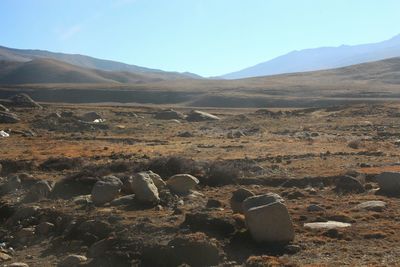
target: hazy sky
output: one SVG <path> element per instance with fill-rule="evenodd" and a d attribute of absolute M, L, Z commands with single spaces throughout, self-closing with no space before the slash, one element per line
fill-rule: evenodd
<path fill-rule="evenodd" d="M 343 44 L 357 44 L 382 41 L 400 33 L 400 0 L 394 0 L 0 0 L 0 45 L 17 48 L 34 48 L 69 53 L 79 53 L 101 58 L 121 61 L 131 64 L 174 71 L 188 71 L 207 76 L 219 75 L 238 70 L 265 61 L 294 50 L 324 46 L 337 46 Z"/>

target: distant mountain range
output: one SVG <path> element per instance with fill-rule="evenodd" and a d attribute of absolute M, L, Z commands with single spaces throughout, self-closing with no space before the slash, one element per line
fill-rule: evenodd
<path fill-rule="evenodd" d="M 46 69 L 46 64 L 50 64 L 57 65 L 59 71 L 64 70 L 81 72 L 84 68 L 92 70 L 88 72 L 95 72 L 98 70 L 112 72 L 120 72 L 119 76 L 129 76 L 128 73 L 132 73 L 137 75 L 142 78 L 137 81 L 145 81 L 149 79 L 154 82 L 154 79 L 163 80 L 197 78 L 202 78 L 199 76 L 188 72 L 182 73 L 174 72 L 170 72 L 142 67 L 109 60 L 104 60 L 83 55 L 73 54 L 57 53 L 40 50 L 32 50 L 16 49 L 0 46 L 0 61 L 6 61 L 1 63 L 2 69 L 6 64 L 10 68 L 25 66 L 24 71 L 31 67 L 40 65 L 42 69 Z M 104 82 L 104 80 L 91 77 L 90 79 L 79 79 L 77 80 L 92 81 L 100 81 Z M 126 81 L 127 82 L 132 82 L 132 77 L 128 78 L 117 79 L 118 82 Z M 10 73 L 8 78 L 5 80 L 11 80 L 15 81 L 16 73 L 12 74 Z M 70 77 L 74 73 L 70 73 L 65 75 Z M 68 64 L 61 68 L 62 63 L 66 63 Z M 80 67 L 80 69 L 73 68 L 71 65 L 78 67 Z M 18 63 L 20 64 L 10 64 L 10 62 Z M 102 75 L 112 75 L 110 74 L 102 73 Z M 86 75 L 78 75 L 82 78 Z M 58 75 L 52 75 L 55 77 Z"/>
<path fill-rule="evenodd" d="M 377 43 L 351 46 L 343 45 L 339 47 L 325 47 L 291 52 L 287 54 L 242 70 L 223 75 L 217 78 L 230 79 L 237 79 L 262 76 L 267 76 L 279 74 L 290 73 L 313 71 L 337 68 L 395 57 L 400 57 L 400 34 L 389 40 Z"/>

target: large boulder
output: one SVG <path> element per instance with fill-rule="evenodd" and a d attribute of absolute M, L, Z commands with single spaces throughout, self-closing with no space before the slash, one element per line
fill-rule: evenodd
<path fill-rule="evenodd" d="M 251 234 L 253 239 L 257 242 L 261 242 L 272 243 L 276 242 L 283 243 L 288 243 L 294 239 L 294 231 L 292 222 L 288 211 L 286 206 L 281 202 L 277 201 L 270 204 L 254 207 L 246 211 L 245 216 L 246 223 L 249 230 Z"/>
<path fill-rule="evenodd" d="M 338 193 L 361 193 L 365 192 L 365 189 L 360 180 L 350 176 L 346 175 L 347 176 L 343 176 L 338 179 L 337 178 L 335 190 Z"/>
<path fill-rule="evenodd" d="M 211 121 L 220 120 L 220 118 L 216 116 L 206 112 L 197 110 L 193 110 L 188 114 L 187 119 L 187 120 L 192 122 L 205 121 Z"/>
<path fill-rule="evenodd" d="M 147 174 L 150 177 L 155 185 L 158 189 L 159 190 L 164 189 L 166 186 L 166 182 L 157 174 L 150 170 L 143 173 Z"/>
<path fill-rule="evenodd" d="M 82 115 L 81 118 L 82 120 L 92 122 L 96 120 L 99 120 L 103 118 L 96 112 L 92 111 L 93 112 L 88 112 Z"/>
<path fill-rule="evenodd" d="M 167 109 L 169 110 L 164 110 L 157 112 L 154 116 L 155 119 L 166 120 L 170 120 L 177 119 L 177 120 L 181 119 L 185 119 L 185 115 L 183 113 L 176 111 L 172 109 Z"/>
<path fill-rule="evenodd" d="M 37 108 L 41 108 L 43 107 L 36 102 L 28 95 L 24 93 L 19 93 L 21 94 L 17 94 L 9 98 L 9 99 L 15 107 L 16 106 L 22 107 Z"/>
<path fill-rule="evenodd" d="M 31 202 L 40 200 L 48 197 L 50 194 L 52 190 L 52 188 L 48 181 L 42 180 L 37 182 L 30 188 L 30 189 L 27 195 L 26 196 L 25 201 Z"/>
<path fill-rule="evenodd" d="M 380 193 L 386 194 L 389 195 L 400 195 L 400 172 L 385 172 L 380 174 L 376 177 L 376 181 L 377 181 L 380 188 Z"/>
<path fill-rule="evenodd" d="M 178 174 L 171 177 L 167 180 L 167 185 L 169 189 L 175 193 L 180 194 L 188 194 L 199 182 L 199 180 L 195 177 L 189 174 Z"/>
<path fill-rule="evenodd" d="M 115 198 L 119 193 L 121 189 L 122 185 L 122 183 L 120 179 L 114 176 L 105 176 L 107 177 L 103 177 L 100 181 L 96 182 L 92 190 L 91 194 L 91 198 L 94 204 L 97 205 L 101 205 L 111 201 L 115 199 Z"/>
<path fill-rule="evenodd" d="M 16 114 L 7 112 L 0 111 L 0 123 L 18 123 L 20 120 Z"/>
<path fill-rule="evenodd" d="M 267 194 L 258 195 L 249 197 L 244 200 L 242 204 L 242 209 L 245 215 L 250 208 L 252 208 L 271 204 L 275 202 L 279 202 L 284 203 L 284 199 L 282 197 L 275 193 L 265 193 Z"/>
<path fill-rule="evenodd" d="M 133 176 L 132 185 L 132 189 L 135 195 L 137 200 L 143 203 L 150 203 L 154 204 L 159 202 L 160 201 L 158 189 L 157 188 L 153 181 L 147 173 L 138 173 Z"/>
<path fill-rule="evenodd" d="M 254 196 L 254 193 L 244 188 L 240 188 L 238 189 L 232 193 L 232 196 L 230 200 L 230 203 L 233 213 L 243 213 L 243 201 L 247 198 Z"/>

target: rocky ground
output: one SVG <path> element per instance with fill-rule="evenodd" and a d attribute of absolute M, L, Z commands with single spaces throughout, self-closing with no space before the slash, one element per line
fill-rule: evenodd
<path fill-rule="evenodd" d="M 400 201 L 399 162 L 400 105 L 394 104 L 345 106 L 319 109 L 283 109 L 277 110 L 257 109 L 214 109 L 195 111 L 185 108 L 154 106 L 139 107 L 88 105 L 36 104 L 23 95 L 0 102 L 0 222 L 0 266 L 244 266 L 400 266 Z"/>

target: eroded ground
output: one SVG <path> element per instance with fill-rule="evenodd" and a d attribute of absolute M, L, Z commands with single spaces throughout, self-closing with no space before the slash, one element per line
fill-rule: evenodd
<path fill-rule="evenodd" d="M 10 108 L 22 120 L 16 124 L 0 124 L 0 129 L 10 133 L 10 137 L 0 139 L 0 161 L 2 169 L 3 184 L 16 174 L 27 173 L 21 176 L 22 185 L 15 190 L 2 192 L 0 243 L 4 242 L 4 252 L 10 254 L 12 259 L 2 262 L 3 266 L 17 261 L 27 263 L 31 266 L 55 266 L 61 259 L 70 254 L 86 255 L 89 259 L 87 266 L 149 266 L 182 264 L 165 249 L 171 240 L 188 237 L 217 244 L 219 251 L 219 264 L 227 266 L 243 265 L 250 256 L 272 256 L 259 259 L 259 265 L 247 261 L 249 266 L 268 266 L 273 263 L 290 266 L 366 266 L 400 266 L 399 199 L 375 194 L 377 187 L 375 175 L 387 170 L 399 172 L 400 105 L 388 104 L 381 105 L 361 105 L 320 109 L 288 110 L 222 109 L 206 110 L 222 119 L 215 121 L 191 122 L 184 120 L 161 120 L 153 117 L 162 107 L 118 107 L 112 106 L 44 105 L 44 109 Z M 135 172 L 150 169 L 161 175 L 163 179 L 180 172 L 190 172 L 199 178 L 198 194 L 186 196 L 165 195 L 159 207 L 146 207 L 135 204 L 120 206 L 94 206 L 89 202 L 77 202 L 75 196 L 89 194 L 95 180 L 105 175 L 128 176 Z M 289 246 L 262 245 L 255 243 L 245 229 L 243 216 L 232 213 L 229 202 L 233 191 L 243 186 L 255 193 L 275 192 L 284 197 L 295 228 L 295 241 Z M 71 188 L 54 190 L 47 198 L 29 203 L 24 199 L 32 184 L 38 180 L 46 180 L 56 184 L 68 179 L 73 181 Z M 336 181 L 346 173 L 365 174 L 365 192 L 342 194 L 334 191 Z M 334 231 L 305 229 L 303 223 L 331 220 L 352 223 L 351 227 Z M 55 228 L 45 235 L 25 236 L 21 239 L 20 229 L 36 226 L 42 222 L 50 222 Z M 383 200 L 387 207 L 379 211 L 356 210 L 357 205 L 368 200 Z M 92 111 L 97 112 L 105 122 L 83 124 L 75 118 Z M 12 214 L 23 207 L 33 205 L 39 208 L 28 218 L 17 220 Z M 106 248 L 93 254 L 92 246 L 100 240 L 106 240 Z M 307 211 L 311 203 L 322 207 L 322 211 Z M 91 220 L 89 230 L 79 228 L 80 224 Z M 218 175 L 211 175 L 216 166 L 220 166 Z M 207 204 L 209 199 L 216 200 L 217 204 Z M 187 114 L 191 109 L 177 109 Z"/>

